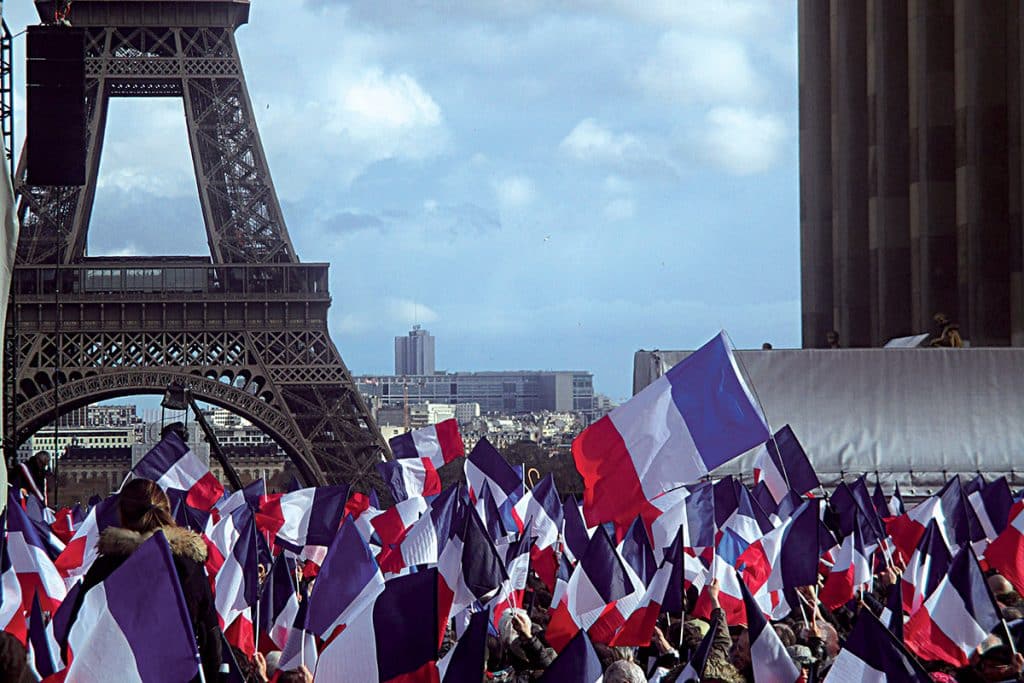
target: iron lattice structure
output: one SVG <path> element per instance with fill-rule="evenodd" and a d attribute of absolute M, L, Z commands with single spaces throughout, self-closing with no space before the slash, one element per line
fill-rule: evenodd
<path fill-rule="evenodd" d="M 227 408 L 256 423 L 282 445 L 308 483 L 349 482 L 363 489 L 381 484 L 374 466 L 388 450 L 327 330 L 328 265 L 299 263 L 289 237 L 256 126 L 233 31 L 248 20 L 249 0 L 76 0 L 72 7 L 71 23 L 86 30 L 87 181 L 80 187 L 28 186 L 22 162 L 15 179 L 21 230 L 7 335 L 16 370 L 8 369 L 7 443 L 19 443 L 62 412 L 104 399 L 138 393 L 162 393 L 170 382 L 187 383 L 197 398 Z M 211 257 L 91 258 L 85 254 L 110 97 L 181 97 Z M 36 2 L 41 17 L 53 16 L 51 2 Z"/>

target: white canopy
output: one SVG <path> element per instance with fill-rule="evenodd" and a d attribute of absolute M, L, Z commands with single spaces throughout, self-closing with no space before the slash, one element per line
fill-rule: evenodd
<path fill-rule="evenodd" d="M 737 351 L 739 363 L 761 403 L 773 431 L 789 422 L 826 488 L 868 472 L 871 483 L 876 472 L 888 494 L 897 480 L 905 493 L 921 495 L 932 492 L 956 472 L 971 478 L 980 472 L 990 480 L 1005 475 L 1013 489 L 1024 484 L 1024 348 L 933 349 L 887 349 Z M 637 351 L 634 360 L 634 394 L 691 352 L 687 351 Z M 714 475 L 739 474 L 751 481 L 753 451 L 715 471 Z"/>

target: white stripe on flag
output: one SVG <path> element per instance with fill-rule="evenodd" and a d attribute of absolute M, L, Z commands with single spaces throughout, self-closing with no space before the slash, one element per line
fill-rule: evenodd
<path fill-rule="evenodd" d="M 955 644 L 962 649 L 967 657 L 989 634 L 979 626 L 967 609 L 960 594 L 949 582 L 947 577 L 936 592 L 926 601 L 924 606 L 932 620 L 949 638 Z"/>
<path fill-rule="evenodd" d="M 887 678 L 884 672 L 876 670 L 860 659 L 846 650 L 841 650 L 834 661 L 831 668 L 825 678 L 823 683 L 858 683 L 886 683 Z"/>
<path fill-rule="evenodd" d="M 315 674 L 315 680 L 332 681 L 379 681 L 373 614 L 373 609 L 368 609 L 347 626 L 345 630 L 320 653 Z"/>
<path fill-rule="evenodd" d="M 68 643 L 73 658 L 65 680 L 86 683 L 105 683 L 110 680 L 112 675 L 121 683 L 142 683 L 132 649 L 124 633 L 107 608 L 108 601 L 104 584 L 99 584 L 86 592 L 81 608 L 69 634 Z"/>

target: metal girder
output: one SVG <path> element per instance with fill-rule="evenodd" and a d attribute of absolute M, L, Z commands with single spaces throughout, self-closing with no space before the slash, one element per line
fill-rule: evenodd
<path fill-rule="evenodd" d="M 197 398 L 230 409 L 257 424 L 278 441 L 310 483 L 348 482 L 364 490 L 384 487 L 375 467 L 389 450 L 327 331 L 327 272 L 324 264 L 299 264 L 287 230 L 259 136 L 234 37 L 234 29 L 249 16 L 245 0 L 116 0 L 75 0 L 71 22 L 86 27 L 87 181 L 82 187 L 39 187 L 26 185 L 23 163 L 16 175 L 19 217 L 22 221 L 7 334 L 16 358 L 5 378 L 14 403 L 4 430 L 7 443 L 19 443 L 62 412 L 103 399 L 139 393 L 161 393 L 171 382 L 186 383 Z M 86 246 L 110 97 L 174 96 L 182 99 L 212 264 L 162 259 L 87 259 Z M 47 2 L 36 2 L 42 15 L 51 10 Z"/>

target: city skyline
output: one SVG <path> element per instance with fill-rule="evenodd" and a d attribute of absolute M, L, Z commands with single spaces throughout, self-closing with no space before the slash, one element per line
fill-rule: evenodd
<path fill-rule="evenodd" d="M 417 322 L 448 342 L 437 353 L 437 366 L 462 370 L 583 368 L 595 373 L 595 389 L 618 399 L 630 395 L 632 354 L 640 348 L 696 348 L 724 327 L 741 348 L 798 346 L 800 341 L 796 8 L 790 1 L 648 2 L 639 6 L 614 0 L 580 3 L 446 3 L 443 9 L 426 4 L 300 0 L 273 3 L 257 0 L 238 40 L 256 116 L 296 251 L 307 261 L 331 261 L 331 332 L 348 367 L 356 374 L 386 374 L 393 365 L 393 335 Z M 89 254 L 208 254 L 179 99 L 116 100 L 111 107 L 90 237 Z M 13 33 L 38 20 L 31 4 L 6 7 Z M 17 132 L 24 132 L 22 88 L 25 70 L 16 68 Z M 15 65 L 23 65 L 24 40 L 15 40 Z"/>

